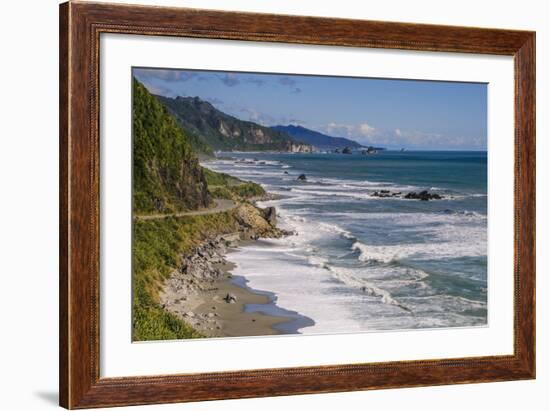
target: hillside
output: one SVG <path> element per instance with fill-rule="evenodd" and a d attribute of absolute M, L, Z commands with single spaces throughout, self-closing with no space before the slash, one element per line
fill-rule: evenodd
<path fill-rule="evenodd" d="M 211 202 L 205 177 L 189 138 L 158 100 L 140 83 L 134 79 L 133 84 L 134 89 L 133 100 L 133 176 L 134 180 L 133 195 L 133 212 L 150 213 L 167 213 L 176 211 L 191 210 L 209 206 Z"/>
<path fill-rule="evenodd" d="M 180 126 L 191 134 L 198 136 L 206 144 L 215 150 L 228 151 L 266 151 L 270 150 L 281 151 L 311 151 L 311 147 L 301 144 L 286 133 L 256 124 L 252 122 L 240 120 L 217 109 L 209 103 L 197 97 L 181 97 L 172 98 L 160 96 L 156 96 L 161 103 L 166 107 L 175 118 Z"/>
<path fill-rule="evenodd" d="M 354 148 L 360 148 L 362 145 L 352 140 L 346 138 L 329 136 L 322 133 L 299 126 L 290 125 L 286 126 L 279 125 L 272 127 L 272 129 L 286 133 L 295 139 L 323 150 L 328 150 L 347 147 Z"/>
<path fill-rule="evenodd" d="M 134 341 L 192 338 L 204 337 L 203 333 L 176 313 L 168 311 L 160 302 L 160 295 L 171 275 L 181 267 L 182 256 L 191 256 L 202 243 L 209 243 L 220 235 L 238 232 L 253 235 L 279 233 L 266 219 L 268 214 L 247 202 L 252 198 L 266 194 L 260 185 L 201 167 L 197 158 L 196 145 L 191 134 L 181 128 L 165 107 L 138 81 L 134 79 L 133 108 L 133 172 L 134 176 L 133 197 L 134 222 L 133 227 L 133 299 L 132 303 L 133 327 L 132 337 Z M 214 203 L 220 203 L 220 199 L 230 200 L 236 205 L 226 210 L 217 210 Z M 206 213 L 198 215 L 176 213 L 182 211 L 207 208 Z"/>

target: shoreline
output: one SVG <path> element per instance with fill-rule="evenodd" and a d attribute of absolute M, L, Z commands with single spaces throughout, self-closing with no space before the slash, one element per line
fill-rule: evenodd
<path fill-rule="evenodd" d="M 160 292 L 160 303 L 164 309 L 180 318 L 206 338 L 235 337 L 289 334 L 299 334 L 300 329 L 314 324 L 314 320 L 276 305 L 277 297 L 273 292 L 251 289 L 246 278 L 231 274 L 235 266 L 225 258 L 226 254 L 235 250 L 240 246 L 252 243 L 261 237 L 276 237 L 289 234 L 276 228 L 275 222 L 271 222 L 274 232 L 267 235 L 260 235 L 251 228 L 205 240 L 190 256 L 182 256 L 182 265 L 171 273 Z M 270 198 L 270 193 L 265 196 Z"/>
<path fill-rule="evenodd" d="M 366 175 L 345 174 L 346 162 L 335 162 L 326 180 L 322 162 L 305 170 L 285 157 L 259 157 L 238 171 L 239 177 L 270 188 L 268 194 L 248 197 L 244 202 L 261 207 L 276 206 L 280 227 L 300 234 L 296 239 L 287 237 L 276 241 L 262 241 L 266 235 L 259 234 L 261 240 L 227 255 L 226 259 L 238 265 L 227 272 L 237 274 L 230 281 L 242 287 L 253 287 L 252 292 L 274 298 L 272 303 L 244 304 L 243 311 L 279 316 L 276 302 L 316 320 L 312 327 L 292 325 L 301 333 L 308 334 L 340 332 L 463 327 L 483 325 L 487 320 L 487 288 L 483 275 L 486 268 L 484 198 L 478 198 L 483 186 L 470 179 L 427 189 L 399 175 L 371 184 Z M 237 160 L 221 162 L 212 169 L 220 173 L 231 173 Z M 279 332 L 292 321 L 287 321 L 269 326 Z M 367 211 L 366 201 L 379 196 L 384 202 L 370 202 L 372 209 Z M 307 171 L 307 185 L 298 177 Z M 410 205 L 400 200 L 404 197 L 412 200 Z M 464 244 L 463 237 L 472 240 Z M 315 224 L 323 225 L 316 231 Z M 450 226 L 457 229 L 449 233 Z M 275 294 L 257 290 L 270 290 Z"/>

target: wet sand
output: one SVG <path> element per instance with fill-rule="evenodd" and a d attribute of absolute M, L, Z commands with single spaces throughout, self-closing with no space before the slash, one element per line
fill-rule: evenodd
<path fill-rule="evenodd" d="M 214 266 L 223 272 L 219 279 L 214 281 L 202 290 L 189 294 L 183 295 L 172 289 L 165 289 L 163 299 L 171 301 L 169 309 L 206 337 L 231 337 L 254 336 L 298 333 L 298 327 L 312 323 L 312 321 L 294 312 L 277 307 L 274 302 L 276 298 L 272 293 L 253 290 L 246 286 L 246 280 L 241 277 L 234 277 L 230 271 L 235 267 L 232 263 L 225 261 Z"/>

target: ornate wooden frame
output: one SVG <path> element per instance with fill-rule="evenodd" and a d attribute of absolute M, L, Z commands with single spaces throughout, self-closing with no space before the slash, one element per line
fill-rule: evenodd
<path fill-rule="evenodd" d="M 212 11 L 191 9 L 70 2 L 60 5 L 60 405 L 69 408 L 83 408 L 328 392 L 527 379 L 535 378 L 535 32 L 290 16 Z M 128 33 L 129 34 L 279 42 L 431 51 L 493 54 L 514 56 L 515 68 L 515 245 L 514 355 L 502 356 L 294 368 L 119 378 L 100 378 L 99 369 L 99 120 L 99 61 L 100 33 Z"/>

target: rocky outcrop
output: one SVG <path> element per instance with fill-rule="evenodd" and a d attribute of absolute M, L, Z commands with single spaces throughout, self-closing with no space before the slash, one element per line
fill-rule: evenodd
<path fill-rule="evenodd" d="M 250 204 L 241 204 L 235 211 L 235 216 L 240 226 L 241 239 L 258 239 L 259 237 L 278 238 L 286 233 L 276 227 L 276 212 L 274 208 L 265 209 L 261 209 Z"/>
<path fill-rule="evenodd" d="M 398 198 L 419 200 L 424 201 L 435 200 L 439 200 L 445 197 L 435 193 L 431 193 L 426 190 L 419 192 L 410 192 L 404 195 L 400 192 L 392 192 L 389 190 L 380 190 L 372 193 L 371 195 L 372 197 L 387 198 L 393 198 L 397 197 Z"/>
<path fill-rule="evenodd" d="M 181 256 L 179 267 L 166 282 L 165 287 L 192 292 L 202 288 L 210 282 L 219 278 L 221 272 L 219 265 L 225 263 L 224 256 L 228 248 L 237 246 L 241 240 L 257 239 L 261 237 L 277 238 L 282 236 L 292 234 L 276 227 L 276 209 L 272 207 L 262 209 L 249 204 L 240 204 L 235 211 L 235 217 L 239 224 L 238 231 L 228 234 L 219 235 L 202 243 L 191 252 Z"/>
<path fill-rule="evenodd" d="M 277 221 L 276 215 L 276 211 L 275 207 L 268 207 L 263 210 L 263 215 L 265 219 L 272 227 L 276 227 Z"/>
<path fill-rule="evenodd" d="M 292 234 L 292 233 L 276 228 L 276 209 L 272 207 L 262 209 L 250 204 L 240 204 L 233 212 L 238 223 L 238 229 L 234 233 L 218 235 L 205 241 L 190 252 L 181 256 L 178 268 L 174 270 L 164 284 L 163 290 L 160 294 L 160 301 L 163 308 L 181 318 L 200 330 L 215 329 L 219 326 L 217 312 L 211 312 L 201 315 L 196 314 L 192 301 L 201 293 L 216 290 L 217 282 L 228 277 L 227 268 L 230 264 L 224 257 L 230 248 L 237 247 L 241 240 L 253 240 L 263 237 L 275 238 Z M 235 303 L 238 297 L 229 293 L 222 298 L 228 304 Z"/>
<path fill-rule="evenodd" d="M 212 283 L 220 278 L 222 274 L 221 265 L 225 263 L 224 255 L 229 247 L 237 244 L 239 236 L 231 235 L 221 235 L 202 244 L 191 253 L 187 255 L 182 255 L 179 266 L 166 281 L 164 285 L 164 293 L 161 294 L 161 303 L 170 311 L 170 304 L 176 301 L 170 301 L 173 294 L 188 296 L 207 289 Z"/>
<path fill-rule="evenodd" d="M 422 201 L 435 200 L 442 199 L 443 197 L 436 193 L 431 193 L 426 190 L 425 190 L 418 193 L 414 192 L 411 192 L 404 196 L 404 198 L 409 199 L 417 199 Z"/>
<path fill-rule="evenodd" d="M 299 143 L 291 143 L 288 151 L 296 153 L 310 153 L 314 150 L 312 146 L 310 145 Z"/>
<path fill-rule="evenodd" d="M 372 146 L 369 146 L 366 150 L 362 150 L 362 154 L 365 155 L 376 154 L 378 153 L 378 149 Z"/>
<path fill-rule="evenodd" d="M 391 192 L 388 190 L 382 190 L 378 191 L 373 192 L 370 196 L 383 198 L 396 197 L 401 197 L 402 192 Z"/>

